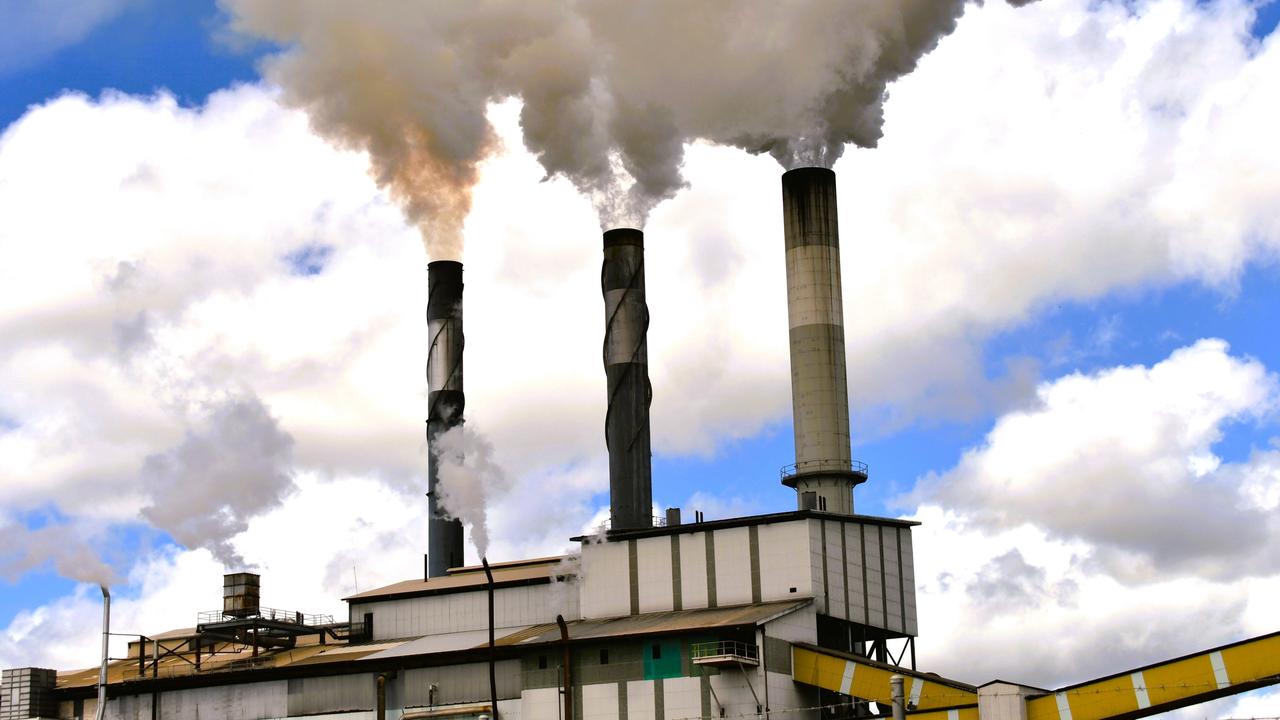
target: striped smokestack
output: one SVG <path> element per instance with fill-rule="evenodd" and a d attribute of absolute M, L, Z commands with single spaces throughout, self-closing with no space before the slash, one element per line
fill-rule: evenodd
<path fill-rule="evenodd" d="M 649 415 L 651 391 L 647 370 L 646 336 L 649 318 L 645 297 L 643 231 L 621 227 L 603 233 L 604 258 L 601 279 L 605 305 L 606 328 L 603 352 L 608 388 L 608 406 L 606 420 L 606 443 L 609 454 L 611 516 L 611 529 L 620 530 L 652 527 L 651 458 Z"/>
<path fill-rule="evenodd" d="M 444 576 L 449 568 L 464 565 L 462 524 L 459 520 L 441 517 L 438 493 L 439 483 L 439 462 L 435 451 L 437 438 L 446 431 L 463 423 L 465 400 L 463 389 L 463 350 L 464 346 L 462 296 L 463 290 L 462 263 L 454 261 L 436 261 L 428 264 L 428 303 L 427 314 L 429 341 L 427 368 L 429 410 L 427 419 L 429 516 L 428 523 L 428 577 Z"/>
<path fill-rule="evenodd" d="M 797 490 L 800 508 L 849 514 L 853 512 L 852 487 L 866 480 L 866 466 L 851 460 L 848 400 L 845 358 L 835 174 L 830 168 L 808 167 L 787 171 L 782 178 L 794 430 L 796 465 L 783 469 L 783 483 Z"/>

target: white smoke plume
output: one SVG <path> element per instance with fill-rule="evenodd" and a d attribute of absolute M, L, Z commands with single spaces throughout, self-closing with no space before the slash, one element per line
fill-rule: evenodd
<path fill-rule="evenodd" d="M 481 558 L 486 556 L 489 544 L 486 508 L 491 501 L 506 493 L 511 488 L 511 482 L 495 459 L 492 444 L 468 426 L 457 426 L 446 431 L 436 438 L 430 451 L 436 454 L 438 462 L 438 485 L 436 491 L 445 514 L 470 526 L 470 538 Z"/>
<path fill-rule="evenodd" d="M 142 483 L 152 502 L 142 510 L 143 517 L 188 548 L 204 547 L 228 567 L 245 567 L 245 562 L 232 547 L 231 538 L 247 529 L 249 519 L 277 507 L 295 487 L 291 473 L 293 441 L 255 395 L 231 397 L 211 405 L 201 426 L 188 431 L 182 442 L 165 452 L 147 457 L 142 467 Z"/>
<path fill-rule="evenodd" d="M 31 530 L 20 522 L 0 527 L 0 576 L 14 582 L 27 571 L 50 564 L 59 575 L 73 580 L 101 585 L 111 585 L 115 578 L 112 569 L 92 550 L 90 540 L 81 534 L 83 528 L 71 523 L 50 524 Z"/>
<path fill-rule="evenodd" d="M 308 111 L 315 129 L 342 145 L 368 151 L 377 177 L 421 229 L 432 259 L 460 257 L 461 233 L 479 163 L 494 146 L 494 134 L 485 117 L 488 103 L 519 96 L 524 139 L 549 175 L 564 175 L 595 202 L 604 227 L 642 226 L 648 210 L 683 186 L 680 171 L 685 143 L 701 140 L 773 155 L 785 167 L 833 164 L 849 143 L 871 148 L 881 138 L 886 85 L 907 73 L 954 27 L 966 0 L 749 0 L 689 3 L 682 0 L 499 0 L 419 3 L 383 0 L 354 3 L 295 0 L 222 0 L 236 32 L 267 38 L 286 48 L 265 62 L 265 74 L 283 87 L 287 101 Z"/>

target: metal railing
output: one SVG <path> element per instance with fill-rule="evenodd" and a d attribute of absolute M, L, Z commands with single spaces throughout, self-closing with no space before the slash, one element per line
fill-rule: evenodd
<path fill-rule="evenodd" d="M 691 656 L 694 661 L 704 658 L 713 658 L 728 657 L 758 660 L 758 648 L 757 644 L 731 640 L 722 640 L 691 645 Z"/>
<path fill-rule="evenodd" d="M 309 626 L 334 625 L 334 619 L 332 615 L 324 614 L 305 614 L 300 612 L 283 610 L 265 607 L 259 607 L 256 613 L 243 616 L 227 613 L 221 610 L 198 612 L 197 625 L 213 624 L 226 621 L 260 619 Z"/>
<path fill-rule="evenodd" d="M 785 481 L 799 474 L 810 472 L 832 471 L 839 472 L 850 472 L 867 476 L 869 467 L 867 463 L 853 459 L 847 463 L 836 460 L 818 460 L 816 461 L 806 461 L 787 465 L 780 468 L 780 478 Z"/>
<path fill-rule="evenodd" d="M 652 527 L 667 527 L 667 519 L 663 516 L 654 516 L 652 519 Z M 606 532 L 611 529 L 611 519 L 606 519 L 597 526 L 596 534 Z M 636 528 L 640 530 L 644 528 Z"/>

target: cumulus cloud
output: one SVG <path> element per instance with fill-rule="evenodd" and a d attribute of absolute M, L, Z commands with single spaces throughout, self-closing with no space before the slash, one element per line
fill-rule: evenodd
<path fill-rule="evenodd" d="M 923 663 L 932 670 L 979 682 L 996 676 L 1044 687 L 1055 687 L 1274 631 L 1267 609 L 1280 601 L 1280 529 L 1273 520 L 1277 477 L 1273 450 L 1256 451 L 1239 461 L 1225 462 L 1215 454 L 1214 444 L 1242 425 L 1270 422 L 1280 393 L 1275 376 L 1256 360 L 1232 355 L 1222 340 L 1201 340 L 1152 365 L 1115 367 L 1089 375 L 1070 374 L 1038 388 L 1038 407 L 1001 416 L 980 445 L 967 451 L 952 470 L 922 480 L 913 496 L 921 502 L 913 516 L 924 523 L 915 532 Z"/>
<path fill-rule="evenodd" d="M 1243 463 L 1224 464 L 1212 451 L 1230 423 L 1255 422 L 1272 414 L 1280 401 L 1280 382 L 1257 361 L 1231 356 L 1223 341 L 1202 340 L 1151 366 L 1116 367 L 1091 375 L 1072 374 L 1039 387 L 1036 408 L 1001 416 L 981 446 L 967 451 L 956 467 L 924 482 L 917 496 L 964 512 L 983 526 L 1006 529 L 1030 522 L 1060 537 L 1085 540 L 1097 546 L 1096 558 L 1118 573 L 1182 572 L 1205 577 L 1233 577 L 1245 573 L 1269 573 L 1280 569 L 1280 530 L 1268 505 L 1276 470 L 1271 452 L 1260 454 Z"/>
<path fill-rule="evenodd" d="M 39 3 L 5 3 L 0 6 L 0 77 L 30 66 L 64 48 L 78 43 L 96 28 L 117 16 L 130 4 L 132 0 L 49 0 Z"/>

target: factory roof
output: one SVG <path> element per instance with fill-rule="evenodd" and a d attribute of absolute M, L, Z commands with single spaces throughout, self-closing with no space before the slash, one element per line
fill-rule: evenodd
<path fill-rule="evenodd" d="M 798 510 L 784 512 L 697 522 L 683 522 L 677 525 L 666 525 L 630 530 L 607 530 L 607 540 L 628 539 L 752 526 L 806 519 L 815 519 L 894 527 L 908 528 L 921 525 L 916 521 L 855 514 L 850 515 L 813 510 Z M 594 535 L 581 535 L 570 539 L 574 541 L 594 540 L 599 537 Z"/>
<path fill-rule="evenodd" d="M 347 602 L 392 599 L 469 591 L 488 584 L 482 566 L 468 566 L 450 569 L 447 575 L 433 578 L 407 580 L 387 586 L 358 593 L 344 598 Z M 565 559 L 560 556 L 547 557 L 491 564 L 495 587 L 508 587 L 544 583 L 549 583 L 556 573 L 556 568 Z"/>
<path fill-rule="evenodd" d="M 812 602 L 810 598 L 724 607 L 658 612 L 610 618 L 576 620 L 566 623 L 569 639 L 575 641 L 608 639 L 730 627 L 764 624 L 790 613 Z M 559 629 L 554 622 L 530 627 L 497 639 L 495 644 L 503 646 L 517 646 L 561 641 Z"/>

